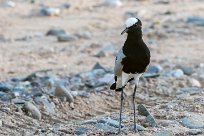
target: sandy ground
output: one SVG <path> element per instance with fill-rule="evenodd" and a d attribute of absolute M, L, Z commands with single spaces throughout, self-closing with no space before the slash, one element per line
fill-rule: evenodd
<path fill-rule="evenodd" d="M 128 11 L 137 12 L 143 23 L 144 39 L 149 46 L 151 51 L 151 59 L 152 63 L 158 63 L 167 62 L 172 64 L 172 67 L 178 64 L 183 64 L 195 67 L 203 63 L 204 53 L 203 38 L 204 28 L 193 25 L 185 22 L 188 16 L 198 15 L 203 16 L 204 10 L 204 2 L 200 0 L 171 0 L 169 4 L 160 4 L 155 1 L 142 0 L 138 1 L 129 0 L 123 1 L 123 5 L 119 7 L 96 6 L 100 5 L 101 1 L 86 0 L 68 1 L 71 5 L 70 9 L 65 10 L 58 16 L 46 17 L 35 14 L 39 9 L 42 3 L 46 5 L 55 7 L 67 2 L 64 0 L 51 0 L 37 1 L 31 5 L 28 1 L 16 0 L 16 6 L 13 8 L 0 6 L 0 37 L 4 37 L 5 41 L 0 41 L 0 80 L 2 81 L 12 77 L 31 74 L 34 71 L 46 69 L 52 69 L 53 73 L 64 76 L 69 74 L 82 72 L 90 70 L 96 62 L 100 62 L 104 67 L 113 68 L 115 55 L 111 55 L 107 57 L 98 58 L 93 56 L 107 43 L 113 43 L 118 50 L 123 44 L 125 37 L 120 35 L 123 28 L 126 17 L 124 13 Z M 61 109 L 59 104 L 60 111 L 53 121 L 47 117 L 37 125 L 34 120 L 28 117 L 18 118 L 22 113 L 2 113 L 1 116 L 10 119 L 11 125 L 13 119 L 15 126 L 9 126 L 0 134 L 15 134 L 10 130 L 15 129 L 19 135 L 21 131 L 20 127 L 25 127 L 29 132 L 29 129 L 35 131 L 42 130 L 42 128 L 47 128 L 52 127 L 53 123 L 57 121 L 63 124 L 65 130 L 69 124 L 73 125 L 72 121 L 78 121 L 82 119 L 98 116 L 110 115 L 113 111 L 118 111 L 119 99 L 102 94 L 93 96 L 93 100 L 77 98 L 75 105 L 79 106 L 73 113 L 68 105 L 67 108 Z M 81 31 L 88 31 L 92 33 L 91 39 L 79 39 L 75 41 L 61 43 L 57 41 L 56 37 L 49 37 L 45 36 L 46 32 L 53 27 L 61 28 L 72 34 L 78 33 Z M 172 99 L 161 98 L 161 103 Z M 153 25 L 156 29 L 152 30 L 148 29 Z M 31 37 L 26 40 L 18 40 L 26 37 Z M 79 113 L 78 117 L 71 114 Z M 171 13 L 166 15 L 167 10 Z M 172 101 L 177 103 L 176 98 Z M 157 131 L 152 129 L 152 132 Z"/>

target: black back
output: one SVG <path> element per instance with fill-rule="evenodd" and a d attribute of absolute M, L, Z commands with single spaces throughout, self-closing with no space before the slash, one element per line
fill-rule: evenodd
<path fill-rule="evenodd" d="M 123 47 L 123 53 L 124 53 L 126 57 L 122 60 L 123 67 L 123 71 L 126 73 L 133 73 L 133 74 L 137 73 L 141 73 L 145 72 L 146 69 L 150 62 L 150 52 L 148 48 L 144 42 L 142 38 L 141 21 L 137 22 L 139 23 L 138 25 L 130 27 L 127 33 L 129 33 L 128 34 L 127 38 Z"/>

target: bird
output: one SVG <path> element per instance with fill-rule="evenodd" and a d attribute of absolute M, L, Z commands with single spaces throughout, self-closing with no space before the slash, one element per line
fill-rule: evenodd
<path fill-rule="evenodd" d="M 119 50 L 115 60 L 114 75 L 115 81 L 110 87 L 111 90 L 115 90 L 117 92 L 121 92 L 120 109 L 119 131 L 120 133 L 121 131 L 121 120 L 123 104 L 124 96 L 124 89 L 128 82 L 133 81 L 134 79 L 134 84 L 135 84 L 133 92 L 131 92 L 132 101 L 134 113 L 134 131 L 137 132 L 135 106 L 135 98 L 136 92 L 138 85 L 139 80 L 142 75 L 147 69 L 150 63 L 150 57 L 151 57 L 149 48 L 148 47 L 145 43 L 142 36 L 142 23 L 140 19 L 139 18 L 131 17 L 126 20 L 125 24 L 125 28 L 122 32 L 121 35 L 122 35 L 127 32 L 127 37 L 125 42 L 121 49 Z"/>

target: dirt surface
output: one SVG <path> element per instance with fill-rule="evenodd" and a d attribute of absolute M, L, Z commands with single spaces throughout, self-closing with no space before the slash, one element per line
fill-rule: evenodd
<path fill-rule="evenodd" d="M 5 1 L 1 1 L 0 16 L 0 82 L 13 77 L 25 76 L 37 70 L 51 69 L 51 73 L 64 77 L 91 70 L 96 62 L 100 62 L 100 64 L 108 69 L 113 69 L 115 56 L 114 54 L 99 58 L 93 56 L 102 48 L 109 43 L 113 44 L 117 51 L 123 44 L 126 38 L 120 34 L 124 28 L 124 22 L 127 17 L 125 12 L 135 12 L 143 22 L 143 37 L 151 51 L 151 62 L 162 65 L 164 69 L 172 68 L 179 64 L 191 66 L 196 70 L 203 72 L 203 68 L 199 67 L 203 62 L 204 54 L 203 38 L 204 28 L 185 22 L 189 16 L 203 16 L 204 10 L 204 2 L 200 0 L 172 0 L 165 4 L 154 1 L 140 0 L 136 1 L 130 0 L 126 1 L 122 1 L 122 6 L 116 7 L 101 6 L 102 1 L 84 0 L 73 1 L 57 0 L 51 0 L 37 1 L 33 5 L 29 1 L 19 0 L 15 0 L 16 7 L 8 7 L 4 5 Z M 118 116 L 119 108 L 119 94 L 110 91 L 108 86 L 100 93 L 93 93 L 87 98 L 77 96 L 74 101 L 75 109 L 70 108 L 69 103 L 60 101 L 57 97 L 51 98 L 56 105 L 57 113 L 51 116 L 44 114 L 41 120 L 34 119 L 22 112 L 16 112 L 16 105 L 12 104 L 1 104 L 1 109 L 9 106 L 9 110 L 0 110 L 0 135 L 11 135 L 32 134 L 38 135 L 42 134 L 59 135 L 75 135 L 75 128 L 80 127 L 79 123 L 85 119 L 98 118 L 110 116 Z M 198 73 L 193 75 L 180 78 L 170 78 L 148 79 L 141 82 L 137 94 L 137 103 L 145 104 L 158 121 L 160 125 L 163 120 L 169 120 L 173 118 L 179 119 L 187 115 L 196 115 L 204 116 L 203 103 L 204 99 L 203 96 L 204 78 L 201 79 Z M 79 38 L 76 40 L 68 42 L 58 42 L 56 37 L 52 36 L 46 36 L 47 31 L 52 28 L 61 28 L 73 35 L 83 31 L 89 31 L 93 35 L 88 39 Z M 168 130 L 172 131 L 174 135 L 188 135 L 189 129 L 178 123 L 172 125 L 155 128 L 147 125 L 147 130 L 136 134 L 132 131 L 125 131 L 120 135 L 151 135 L 156 132 L 164 130 Z M 197 79 L 201 82 L 200 93 L 183 99 L 176 97 L 173 92 L 179 87 L 190 87 L 189 82 L 192 77 Z M 40 4 L 56 7 L 68 2 L 71 4 L 70 8 L 65 10 L 58 16 L 39 16 Z M 131 108 L 126 101 L 124 115 L 130 117 L 130 121 L 127 124 L 131 125 L 133 117 Z M 169 84 L 168 94 L 158 92 L 159 84 L 164 82 Z M 96 130 L 87 135 L 109 135 L 104 132 Z M 145 125 L 143 116 L 138 115 L 138 123 Z M 59 129 L 55 134 L 54 127 L 59 127 Z M 200 135 L 204 135 L 202 127 Z M 94 126 L 85 126 L 89 128 Z M 130 86 L 127 90 L 132 89 Z M 108 94 L 113 93 L 113 95 Z"/>

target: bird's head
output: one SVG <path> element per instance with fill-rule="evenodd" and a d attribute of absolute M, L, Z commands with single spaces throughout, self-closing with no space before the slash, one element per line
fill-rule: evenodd
<path fill-rule="evenodd" d="M 121 33 L 121 35 L 125 33 L 134 32 L 132 31 L 140 30 L 142 26 L 142 25 L 141 21 L 137 18 L 131 17 L 132 18 L 128 18 L 125 23 L 125 28 L 126 26 L 125 30 Z"/>

